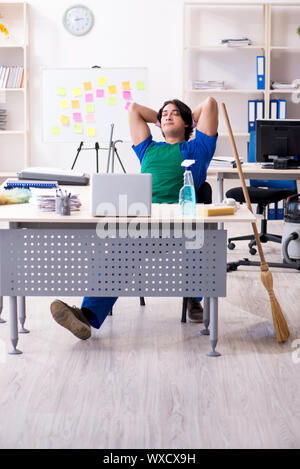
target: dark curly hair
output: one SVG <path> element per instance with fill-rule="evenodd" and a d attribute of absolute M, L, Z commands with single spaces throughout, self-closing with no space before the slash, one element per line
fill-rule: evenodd
<path fill-rule="evenodd" d="M 159 111 L 157 117 L 158 117 L 158 121 L 161 123 L 162 112 L 165 106 L 169 104 L 174 104 L 178 109 L 182 118 L 187 126 L 185 129 L 185 140 L 188 141 L 193 131 L 193 123 L 192 112 L 190 108 L 184 103 L 178 99 L 175 99 L 171 100 L 165 101 L 163 105 Z"/>

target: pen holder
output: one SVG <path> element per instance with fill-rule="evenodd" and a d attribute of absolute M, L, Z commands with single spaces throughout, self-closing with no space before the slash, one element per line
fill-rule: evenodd
<path fill-rule="evenodd" d="M 71 215 L 70 214 L 70 197 L 67 195 L 60 195 L 56 196 L 56 214 L 63 216 Z"/>

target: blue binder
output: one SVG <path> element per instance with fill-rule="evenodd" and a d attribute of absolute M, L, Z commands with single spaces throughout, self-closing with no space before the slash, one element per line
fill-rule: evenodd
<path fill-rule="evenodd" d="M 278 119 L 286 119 L 287 111 L 287 100 L 283 99 L 279 99 L 278 101 L 277 116 Z"/>
<path fill-rule="evenodd" d="M 263 119 L 264 117 L 264 100 L 256 100 L 256 111 L 255 113 L 256 119 Z"/>
<path fill-rule="evenodd" d="M 254 100 L 248 100 L 248 131 L 249 133 L 254 130 L 255 130 L 256 109 L 256 101 Z"/>
<path fill-rule="evenodd" d="M 256 62 L 257 82 L 257 89 L 264 89 L 265 87 L 265 57 L 263 56 L 257 56 L 256 58 Z"/>
<path fill-rule="evenodd" d="M 277 99 L 273 99 L 271 100 L 270 101 L 270 119 L 277 119 L 278 111 L 278 101 Z"/>

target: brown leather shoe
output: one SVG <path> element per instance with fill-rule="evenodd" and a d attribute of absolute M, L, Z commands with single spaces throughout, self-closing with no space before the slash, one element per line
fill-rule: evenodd
<path fill-rule="evenodd" d="M 201 303 L 195 298 L 187 298 L 187 302 L 188 318 L 191 322 L 199 323 L 203 323 L 203 309 Z"/>
<path fill-rule="evenodd" d="M 65 303 L 59 300 L 55 300 L 51 305 L 50 308 L 52 315 L 56 322 L 67 329 L 80 339 L 85 340 L 91 337 L 91 327 L 88 321 L 84 315 L 81 309 L 75 307 L 71 307 Z"/>

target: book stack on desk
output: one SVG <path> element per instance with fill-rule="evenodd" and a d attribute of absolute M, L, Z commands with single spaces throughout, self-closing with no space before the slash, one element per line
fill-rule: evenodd
<path fill-rule="evenodd" d="M 30 202 L 37 210 L 47 212 L 55 211 L 56 200 L 57 190 L 55 189 L 49 189 L 31 188 L 32 198 L 31 196 Z M 79 199 L 78 194 L 73 194 L 69 193 L 70 195 L 70 207 L 71 211 L 76 211 L 80 210 L 81 203 Z"/>
<path fill-rule="evenodd" d="M 231 168 L 236 167 L 235 157 L 221 156 L 216 156 L 212 158 L 210 165 L 210 167 L 229 167 Z M 242 162 L 240 159 L 240 163 L 242 164 Z"/>

